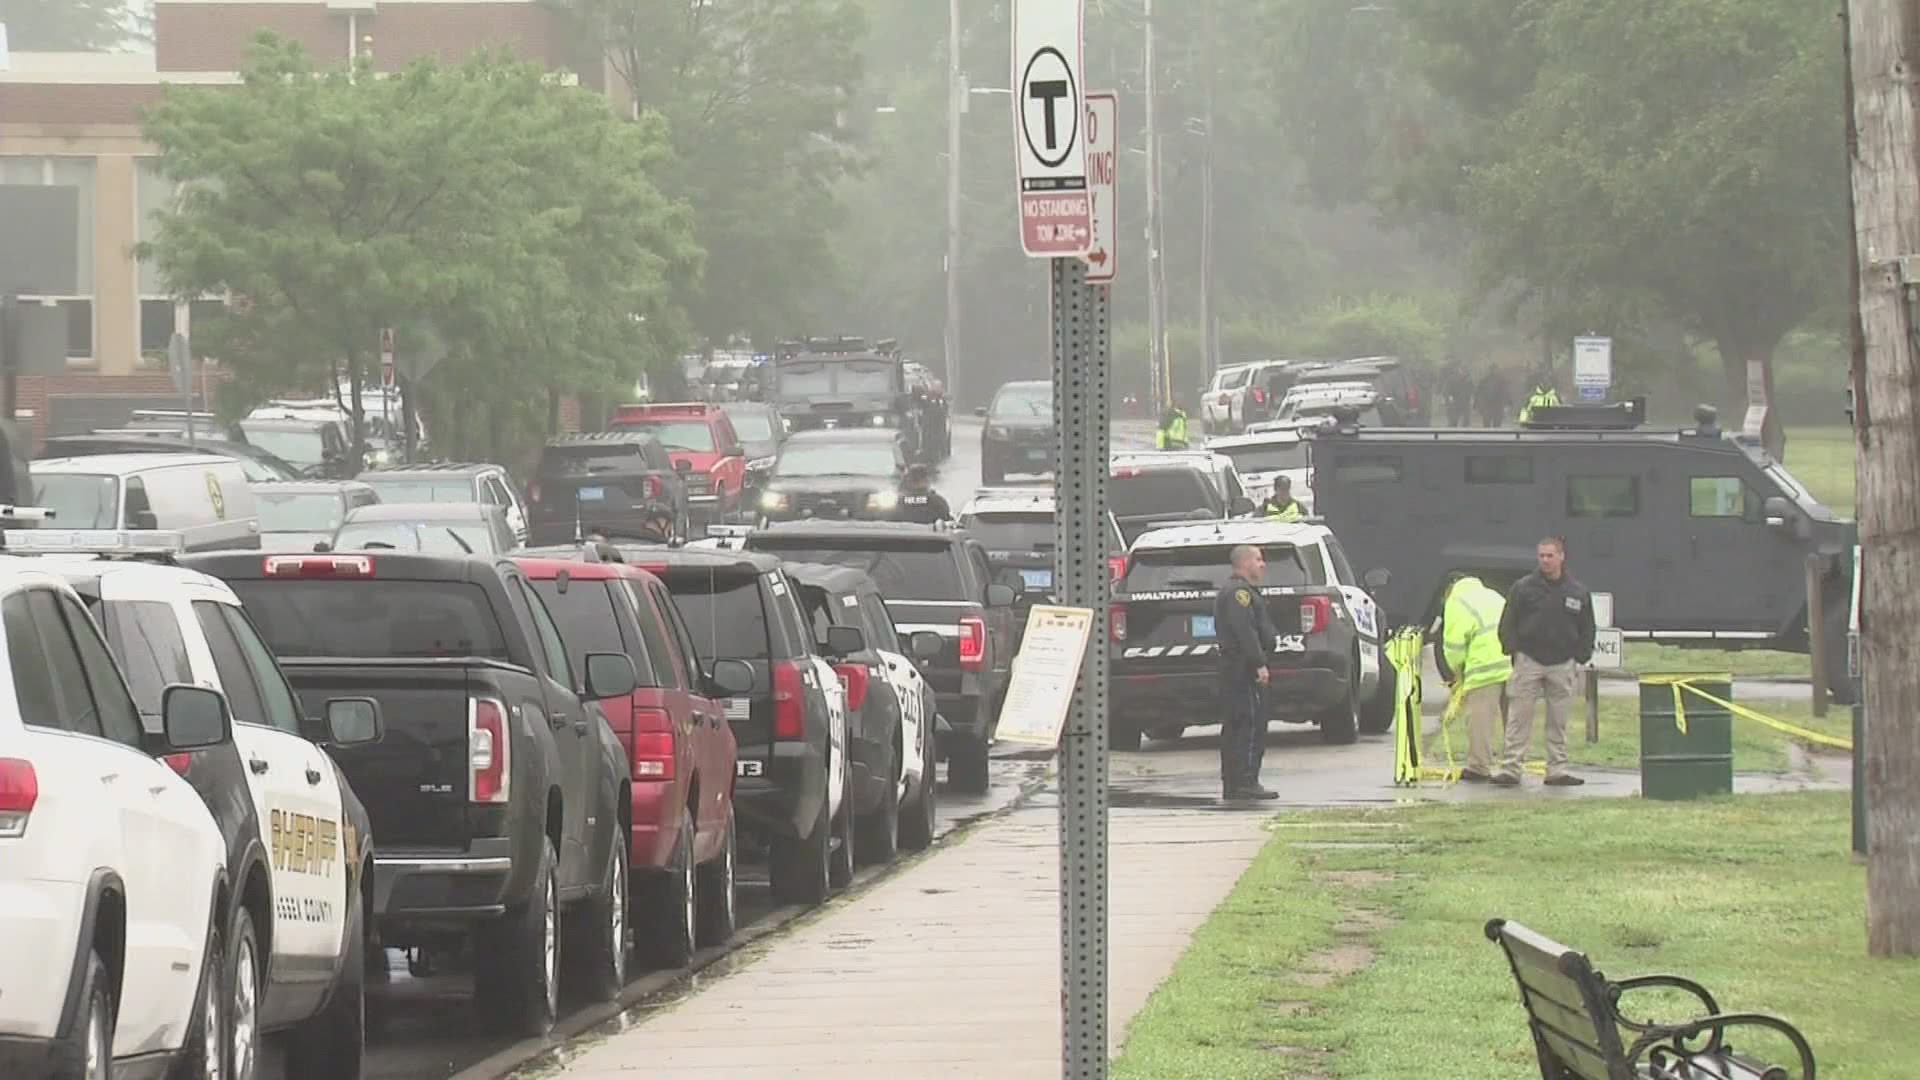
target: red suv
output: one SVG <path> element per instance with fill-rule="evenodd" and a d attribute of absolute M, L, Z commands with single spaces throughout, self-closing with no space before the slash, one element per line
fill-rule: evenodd
<path fill-rule="evenodd" d="M 712 524 L 738 507 L 744 481 L 747 461 L 745 451 L 726 413 L 718 405 L 703 402 L 641 403 L 617 406 L 608 426 L 616 430 L 645 430 L 655 435 L 668 451 L 677 470 L 686 476 L 691 516 L 698 521 Z"/>
<path fill-rule="evenodd" d="M 588 653 L 620 652 L 632 657 L 640 685 L 631 696 L 599 701 L 610 729 L 628 755 L 631 774 L 631 851 L 629 875 L 637 917 L 628 919 L 640 951 L 660 967 L 684 966 L 697 948 L 726 942 L 735 928 L 736 831 L 733 796 L 737 752 L 726 699 L 752 690 L 752 667 L 734 659 L 701 664 L 693 640 L 665 588 L 652 574 L 629 564 L 579 560 L 593 555 L 572 551 L 566 556 L 514 560 L 549 608 L 577 671 Z"/>

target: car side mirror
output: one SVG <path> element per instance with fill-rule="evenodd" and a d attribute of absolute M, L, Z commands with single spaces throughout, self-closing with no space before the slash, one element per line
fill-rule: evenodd
<path fill-rule="evenodd" d="M 750 663 L 738 659 L 721 659 L 713 662 L 709 679 L 711 697 L 734 697 L 751 693 L 754 682 L 754 671 Z"/>
<path fill-rule="evenodd" d="M 909 636 L 909 647 L 914 657 L 921 660 L 936 660 L 944 650 L 944 639 L 935 631 L 916 631 Z"/>
<path fill-rule="evenodd" d="M 1252 500 L 1242 495 L 1232 500 L 1231 511 L 1234 516 L 1245 516 L 1254 514 L 1256 509 L 1255 505 Z"/>
<path fill-rule="evenodd" d="M 726 448 L 721 455 L 724 458 L 744 458 L 746 455 L 743 447 L 737 445 Z"/>
<path fill-rule="evenodd" d="M 1017 594 L 1011 586 L 1003 583 L 994 583 L 989 585 L 986 591 L 986 601 L 988 606 L 994 608 L 1011 607 L 1016 602 Z"/>
<path fill-rule="evenodd" d="M 384 723 L 379 703 L 372 698 L 336 698 L 326 702 L 325 725 L 328 744 L 336 747 L 357 746 L 380 742 L 384 736 Z"/>
<path fill-rule="evenodd" d="M 974 408 L 973 413 L 976 417 L 985 418 L 987 414 L 987 408 L 984 406 L 979 406 Z"/>
<path fill-rule="evenodd" d="M 1391 572 L 1385 568 L 1377 567 L 1365 572 L 1362 578 L 1363 585 L 1370 590 L 1375 590 L 1385 588 L 1391 580 Z"/>
<path fill-rule="evenodd" d="M 596 701 L 622 697 L 632 694 L 638 685 L 637 673 L 630 657 L 622 653 L 591 653 L 586 656 L 584 698 Z"/>
<path fill-rule="evenodd" d="M 162 738 L 165 752 L 176 753 L 187 752 L 225 744 L 231 739 L 231 722 L 226 699 L 218 691 L 185 684 L 176 684 L 165 687 L 162 700 Z"/>
<path fill-rule="evenodd" d="M 864 650 L 865 646 L 864 632 L 859 628 L 850 626 L 829 626 L 826 634 L 825 649 L 832 656 L 842 658 Z"/>

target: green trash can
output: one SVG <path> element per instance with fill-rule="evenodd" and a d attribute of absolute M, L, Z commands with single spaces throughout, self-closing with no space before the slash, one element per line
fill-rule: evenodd
<path fill-rule="evenodd" d="M 1733 791 L 1732 717 L 1728 709 L 1680 689 L 1678 709 L 1685 714 L 1686 731 L 1677 725 L 1674 681 L 1686 677 L 1701 690 L 1725 701 L 1732 701 L 1731 676 L 1723 674 L 1688 676 L 1673 674 L 1643 677 L 1640 682 L 1640 754 L 1642 793 L 1644 798 L 1673 801 L 1728 794 Z"/>

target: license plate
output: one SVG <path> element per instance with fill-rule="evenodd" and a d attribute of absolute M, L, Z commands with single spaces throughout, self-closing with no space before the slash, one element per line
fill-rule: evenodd
<path fill-rule="evenodd" d="M 1214 615 L 1191 615 L 1191 628 L 1192 636 L 1199 638 L 1212 638 L 1216 635 Z"/>
<path fill-rule="evenodd" d="M 1022 569 L 1021 572 L 1024 584 L 1029 590 L 1039 590 L 1050 589 L 1052 582 L 1051 571 L 1044 569 Z"/>
<path fill-rule="evenodd" d="M 736 770 L 738 777 L 758 778 L 764 775 L 765 762 L 757 760 L 738 760 Z"/>
<path fill-rule="evenodd" d="M 582 487 L 578 489 L 577 496 L 580 501 L 604 501 L 606 497 L 606 489 L 602 487 Z"/>

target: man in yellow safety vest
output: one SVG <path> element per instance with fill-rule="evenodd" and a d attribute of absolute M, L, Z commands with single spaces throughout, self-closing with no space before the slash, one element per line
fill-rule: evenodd
<path fill-rule="evenodd" d="M 1560 404 L 1557 392 L 1549 380 L 1543 377 L 1536 385 L 1520 413 L 1519 420 L 1524 424 L 1532 418 L 1533 411 L 1539 407 L 1552 407 Z"/>
<path fill-rule="evenodd" d="M 1445 681 L 1462 697 L 1468 732 L 1468 759 L 1459 779 L 1483 784 L 1493 778 L 1496 733 L 1501 729 L 1500 697 L 1513 667 L 1499 640 L 1499 627 L 1506 599 L 1473 575 L 1461 574 L 1447 588 L 1439 622 L 1434 629 L 1436 665 Z"/>
<path fill-rule="evenodd" d="M 1155 437 L 1155 448 L 1165 450 L 1183 450 L 1188 448 L 1187 425 L 1187 415 L 1176 398 L 1163 416 Z"/>

